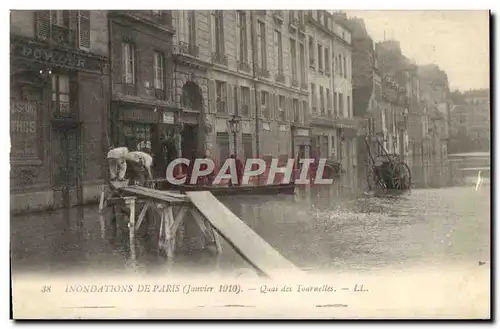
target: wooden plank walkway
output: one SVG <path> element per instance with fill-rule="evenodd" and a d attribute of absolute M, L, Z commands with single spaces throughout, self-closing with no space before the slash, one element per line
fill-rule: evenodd
<path fill-rule="evenodd" d="M 190 200 L 223 238 L 247 261 L 256 269 L 263 274 L 273 278 L 284 277 L 288 276 L 293 278 L 303 273 L 264 240 L 220 202 L 209 192 L 203 191 L 198 191 L 194 192 L 185 192 Z"/>

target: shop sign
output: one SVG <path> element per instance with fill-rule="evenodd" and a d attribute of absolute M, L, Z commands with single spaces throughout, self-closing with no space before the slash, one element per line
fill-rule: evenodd
<path fill-rule="evenodd" d="M 56 66 L 72 68 L 75 69 L 100 70 L 106 62 L 105 58 L 90 56 L 84 53 L 62 49 L 54 48 L 49 48 L 48 45 L 28 40 L 16 38 L 11 41 L 11 56 L 16 57 L 20 57 Z"/>
<path fill-rule="evenodd" d="M 10 128 L 11 132 L 11 156 L 16 159 L 38 159 L 38 147 L 39 143 L 38 132 L 38 112 L 41 105 L 37 102 L 31 101 L 11 100 L 10 108 L 11 116 Z"/>
<path fill-rule="evenodd" d="M 174 124 L 175 122 L 175 120 L 174 113 L 170 112 L 163 112 L 163 123 L 170 124 Z"/>
<path fill-rule="evenodd" d="M 122 111 L 121 119 L 124 121 L 130 121 L 146 123 L 157 123 L 158 121 L 158 114 L 152 110 L 131 109 L 127 109 Z"/>

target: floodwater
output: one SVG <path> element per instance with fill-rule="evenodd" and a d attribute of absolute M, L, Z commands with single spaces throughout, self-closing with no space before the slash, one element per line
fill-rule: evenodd
<path fill-rule="evenodd" d="M 363 271 L 398 266 L 412 266 L 420 264 L 490 261 L 490 187 L 474 191 L 474 187 L 458 187 L 435 189 L 416 189 L 399 196 L 374 197 L 352 190 L 342 190 L 334 186 L 322 186 L 309 189 L 301 189 L 294 195 L 268 196 L 237 196 L 219 199 L 225 204 L 250 227 L 285 257 L 304 270 Z M 216 271 L 234 272 L 237 276 L 249 271 L 250 267 L 227 243 L 223 243 L 223 253 L 218 262 L 210 251 L 179 253 L 172 264 L 154 250 L 154 233 L 139 239 L 136 245 L 136 260 L 131 259 L 127 226 L 122 220 L 117 227 L 112 224 L 109 210 L 103 217 L 98 214 L 97 205 L 84 207 L 11 217 L 11 255 L 13 272 L 46 273 L 64 273 L 73 272 L 81 274 L 99 272 L 122 273 L 126 272 L 147 273 L 174 271 L 181 273 L 204 273 Z"/>

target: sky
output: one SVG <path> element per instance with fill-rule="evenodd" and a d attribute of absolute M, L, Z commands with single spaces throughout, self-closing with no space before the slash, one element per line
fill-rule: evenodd
<path fill-rule="evenodd" d="M 383 41 L 385 31 L 385 40 L 394 39 L 399 41 L 404 55 L 419 64 L 435 63 L 447 73 L 451 90 L 459 89 L 461 91 L 480 88 L 489 88 L 490 71 L 489 58 L 489 15 L 487 11 L 346 11 L 348 16 L 356 16 L 364 19 L 368 32 L 375 41 Z"/>

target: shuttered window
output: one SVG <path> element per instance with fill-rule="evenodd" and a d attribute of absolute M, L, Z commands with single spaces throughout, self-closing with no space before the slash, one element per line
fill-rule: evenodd
<path fill-rule="evenodd" d="M 79 43 L 79 47 L 85 49 L 89 49 L 90 47 L 90 10 L 80 10 L 78 16 L 78 29 Z"/>
<path fill-rule="evenodd" d="M 35 12 L 35 25 L 36 35 L 38 39 L 45 40 L 50 39 L 55 42 L 60 43 L 72 47 L 78 47 L 84 50 L 90 50 L 90 10 L 73 11 L 65 10 L 40 10 Z"/>

